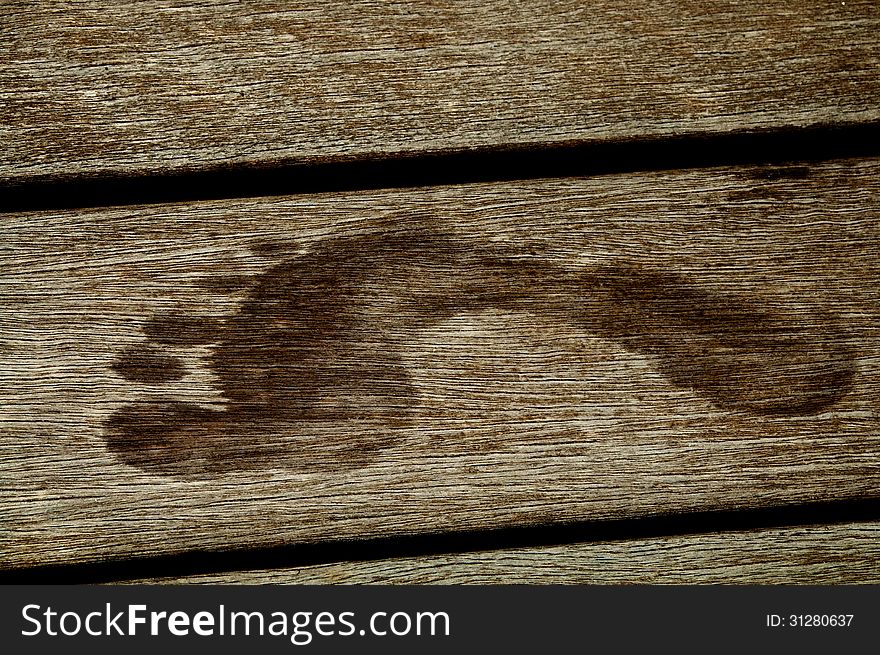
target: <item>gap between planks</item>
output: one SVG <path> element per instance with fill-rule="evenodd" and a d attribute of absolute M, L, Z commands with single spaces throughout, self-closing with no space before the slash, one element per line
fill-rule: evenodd
<path fill-rule="evenodd" d="M 510 548 L 492 551 L 364 561 L 351 561 L 309 566 L 212 573 L 182 577 L 161 577 L 130 580 L 131 584 L 468 584 L 795 584 L 799 585 L 880 584 L 880 522 L 789 528 L 767 528 L 745 533 L 725 532 L 527 548 Z"/>
<path fill-rule="evenodd" d="M 669 136 L 542 144 L 528 147 L 509 145 L 425 153 L 390 153 L 380 156 L 326 158 L 319 162 L 304 163 L 295 161 L 199 167 L 161 173 L 137 175 L 53 175 L 0 184 L 0 212 L 11 213 L 48 210 L 148 204 L 366 190 L 396 189 L 483 182 L 498 182 L 558 177 L 573 177 L 728 166 L 758 166 L 813 163 L 837 159 L 880 156 L 880 122 L 867 123 L 818 125 L 805 128 L 731 131 L 724 133 L 694 133 Z"/>
<path fill-rule="evenodd" d="M 706 542 L 752 544 L 769 551 L 774 540 L 781 551 L 777 563 L 783 565 L 791 556 L 784 535 L 817 536 L 816 543 L 829 542 L 832 535 L 868 536 L 880 515 L 880 498 L 845 502 L 838 501 L 782 507 L 651 516 L 643 518 L 483 530 L 475 532 L 450 532 L 383 539 L 368 539 L 291 545 L 264 549 L 190 551 L 180 554 L 28 568 L 0 572 L 0 584 L 86 584 L 152 580 L 208 582 L 221 581 L 256 582 L 262 578 L 303 576 L 302 583 L 311 575 L 335 570 L 350 583 L 362 578 L 363 572 L 387 572 L 385 583 L 397 579 L 391 572 L 397 569 L 403 582 L 411 563 L 454 564 L 481 561 L 495 556 L 515 559 L 520 555 L 560 552 L 571 554 L 620 550 L 628 544 L 642 545 L 648 553 L 663 543 L 678 544 L 696 558 L 695 545 Z M 866 580 L 879 573 L 870 543 L 847 538 L 832 553 L 839 564 L 845 560 L 849 565 L 833 568 L 843 581 L 864 574 Z M 634 572 L 632 565 L 611 556 L 607 565 Z M 791 582 L 807 582 L 806 576 L 793 576 Z M 655 571 L 658 576 L 674 574 L 668 571 Z M 651 571 L 650 567 L 642 570 L 643 577 Z M 795 552 L 804 550 L 803 544 L 797 546 Z M 816 575 L 815 567 L 805 575 Z M 688 568 L 677 573 L 687 576 Z"/>

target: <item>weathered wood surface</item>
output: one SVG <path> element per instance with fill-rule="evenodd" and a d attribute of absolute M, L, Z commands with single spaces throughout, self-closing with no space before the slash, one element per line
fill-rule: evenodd
<path fill-rule="evenodd" d="M 880 119 L 880 5 L 874 0 L 818 0 L 794 5 L 783 0 L 660 0 L 646 4 L 630 0 L 499 2 L 241 2 L 220 0 L 192 3 L 93 0 L 75 3 L 5 1 L 0 8 L 0 182 L 57 174 L 154 171 L 240 162 L 309 161 L 335 157 L 575 140 L 614 139 L 692 132 L 792 126 Z"/>
<path fill-rule="evenodd" d="M 350 561 L 308 566 L 136 580 L 135 584 L 436 584 L 880 584 L 880 523 L 854 523 L 850 524 L 763 529 L 758 531 L 684 535 L 451 554 L 368 561 Z"/>
<path fill-rule="evenodd" d="M 0 247 L 0 459 L 3 568 L 229 548 L 749 507 L 876 495 L 880 478 L 880 160 L 846 160 L 805 167 L 703 170 L 387 191 L 6 215 Z"/>

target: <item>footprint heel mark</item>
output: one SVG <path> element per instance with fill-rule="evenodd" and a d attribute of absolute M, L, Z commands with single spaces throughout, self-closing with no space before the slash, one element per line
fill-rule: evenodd
<path fill-rule="evenodd" d="M 786 314 L 757 298 L 710 292 L 677 275 L 627 268 L 605 267 L 586 276 L 583 284 L 587 298 L 581 318 L 594 331 L 654 358 L 660 371 L 674 384 L 700 392 L 720 408 L 768 416 L 810 416 L 826 411 L 851 390 L 856 369 L 856 356 L 839 319 L 807 310 Z"/>

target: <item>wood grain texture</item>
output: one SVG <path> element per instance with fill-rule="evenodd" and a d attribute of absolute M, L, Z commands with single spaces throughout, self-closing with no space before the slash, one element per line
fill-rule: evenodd
<path fill-rule="evenodd" d="M 0 408 L 0 514 L 7 529 L 0 536 L 2 568 L 219 549 L 747 507 L 875 496 L 880 478 L 880 227 L 879 160 L 846 160 L 809 166 L 633 174 L 588 178 L 6 215 L 0 252 Z"/>
<path fill-rule="evenodd" d="M 880 523 L 857 523 L 840 525 L 764 529 L 750 532 L 725 532 L 700 535 L 686 535 L 403 558 L 373 561 L 344 562 L 298 567 L 137 580 L 133 584 L 543 584 L 880 584 Z"/>
<path fill-rule="evenodd" d="M 366 1 L 344 3 L 212 0 L 196 3 L 91 0 L 75 3 L 6 1 L 0 8 L 0 134 L 4 147 L 0 180 L 13 181 L 35 176 L 103 172 L 132 173 L 245 162 L 310 161 L 336 157 L 576 140 L 603 140 L 694 132 L 807 125 L 880 119 L 880 39 L 880 6 L 873 0 L 816 0 L 795 6 L 783 0 L 659 0 L 645 4 L 629 0 L 500 2 Z"/>

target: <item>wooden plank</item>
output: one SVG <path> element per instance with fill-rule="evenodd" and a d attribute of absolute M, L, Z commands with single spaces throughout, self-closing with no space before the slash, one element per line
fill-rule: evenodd
<path fill-rule="evenodd" d="M 560 584 L 880 584 L 880 523 L 854 523 L 850 524 L 766 529 L 756 531 L 685 535 L 413 557 L 368 561 L 351 561 L 307 566 L 135 580 L 135 584 Z"/>
<path fill-rule="evenodd" d="M 2 568 L 230 548 L 748 507 L 873 496 L 880 480 L 880 229 L 878 195 L 880 161 L 871 159 L 782 168 L 722 169 L 180 204 L 7 215 L 0 251 L 4 313 L 0 318 L 0 496 Z"/>
<path fill-rule="evenodd" d="M 123 1 L 93 0 L 75 3 L 7 1 L 0 8 L 0 136 L 4 145 L 0 181 L 20 181 L 37 176 L 104 172 L 129 173 L 248 162 L 314 161 L 340 157 L 577 140 L 603 140 L 694 132 L 786 127 L 880 119 L 880 39 L 880 6 L 873 0 L 823 0 L 793 7 L 782 0 L 659 0 L 648 6 L 627 0 L 536 0 L 514 6 L 505 2 L 361 1 L 348 3 L 210 0 L 182 5 L 164 0 Z"/>

